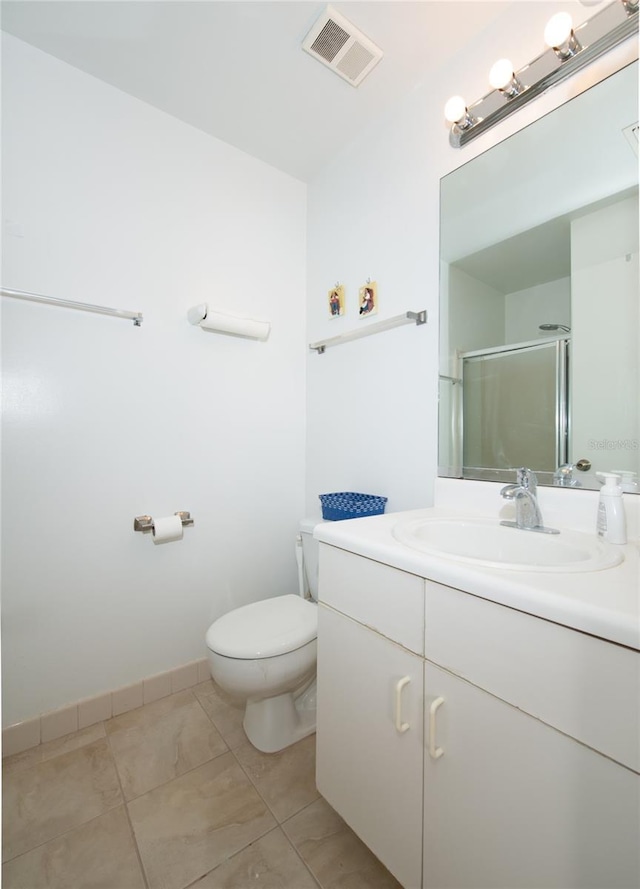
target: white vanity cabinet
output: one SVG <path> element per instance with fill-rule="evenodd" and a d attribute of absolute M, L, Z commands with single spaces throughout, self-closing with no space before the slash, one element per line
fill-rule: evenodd
<path fill-rule="evenodd" d="M 321 598 L 318 616 L 318 697 L 317 782 L 320 792 L 404 886 L 418 887 L 421 883 L 422 852 L 423 768 L 423 646 L 424 600 L 422 579 L 324 545 L 320 555 Z M 400 636 L 406 645 L 391 640 L 387 634 Z M 406 644 L 420 648 L 417 653 Z"/>
<path fill-rule="evenodd" d="M 440 703 L 427 735 L 425 763 L 424 889 L 631 889 L 640 886 L 640 746 L 639 742 L 640 660 L 638 652 L 426 580 L 425 664 L 425 706 L 428 714 L 435 700 Z M 434 748 L 443 752 L 434 759 Z"/>
<path fill-rule="evenodd" d="M 427 754 L 425 768 L 424 889 L 588 889 L 635 889 L 639 886 L 638 848 L 639 795 L 638 777 L 613 761 L 469 683 L 426 662 L 427 706 L 434 695 L 445 700 L 437 712 L 437 744 L 444 754 L 435 761 Z"/>
<path fill-rule="evenodd" d="M 325 544 L 321 546 L 318 677 L 318 786 L 320 791 L 407 889 L 634 889 L 640 886 L 640 832 L 639 653 Z"/>

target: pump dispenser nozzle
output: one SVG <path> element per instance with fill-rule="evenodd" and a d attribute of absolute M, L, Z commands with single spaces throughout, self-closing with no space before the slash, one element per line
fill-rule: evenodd
<path fill-rule="evenodd" d="M 621 480 L 621 476 L 615 473 L 596 471 L 596 476 L 604 480 L 604 484 L 603 489 L 609 487 L 615 488 L 620 486 Z"/>

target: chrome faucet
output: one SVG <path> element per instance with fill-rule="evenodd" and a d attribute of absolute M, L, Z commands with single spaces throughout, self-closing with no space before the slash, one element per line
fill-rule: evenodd
<path fill-rule="evenodd" d="M 500 492 L 503 499 L 515 501 L 516 521 L 501 521 L 501 525 L 525 530 L 551 534 L 558 534 L 558 529 L 545 528 L 537 499 L 537 479 L 535 473 L 524 466 L 516 470 L 516 483 L 503 487 Z"/>

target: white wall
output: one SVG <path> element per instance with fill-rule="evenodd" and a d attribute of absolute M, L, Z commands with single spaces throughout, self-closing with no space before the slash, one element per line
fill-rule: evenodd
<path fill-rule="evenodd" d="M 307 509 L 318 510 L 317 495 L 325 491 L 358 490 L 389 495 L 388 511 L 431 505 L 437 467 L 437 415 L 439 248 L 439 178 L 637 57 L 633 40 L 547 93 L 461 150 L 451 149 L 443 113 L 444 101 L 454 93 L 473 101 L 487 92 L 487 73 L 495 60 L 508 54 L 517 69 L 542 52 L 544 26 L 551 15 L 563 8 L 571 12 L 576 25 L 594 12 L 576 3 L 507 3 L 502 17 L 468 47 L 460 47 L 447 69 L 416 90 L 384 119 L 376 121 L 310 184 L 308 244 L 308 342 L 367 324 L 356 316 L 353 299 L 368 276 L 380 284 L 380 320 L 408 310 L 428 309 L 428 329 L 407 327 L 308 356 Z M 335 322 L 326 319 L 326 292 L 337 280 L 345 284 L 351 302 L 348 314 Z"/>
<path fill-rule="evenodd" d="M 571 277 L 566 277 L 505 295 L 505 343 L 523 342 L 547 336 L 553 336 L 556 332 L 544 332 L 539 329 L 540 324 L 549 323 L 562 324 L 571 327 Z"/>
<path fill-rule="evenodd" d="M 3 286 L 144 312 L 142 328 L 135 329 L 131 322 L 3 298 L 5 421 L 3 440 L 3 699 L 6 725 L 205 656 L 204 633 L 212 619 L 236 605 L 297 589 L 293 538 L 304 507 L 305 248 L 306 188 L 301 183 L 8 36 L 3 43 L 3 177 L 5 232 Z M 267 343 L 224 337 L 187 325 L 186 310 L 202 300 L 221 310 L 271 320 L 273 333 Z M 180 542 L 155 546 L 149 536 L 133 532 L 134 515 L 168 515 L 179 509 L 190 510 L 196 522 Z"/>
<path fill-rule="evenodd" d="M 423 172 L 420 160 L 427 133 L 422 114 L 396 116 L 382 124 L 372 140 L 355 145 L 310 186 L 308 260 L 308 342 L 357 329 L 409 311 L 430 310 L 428 325 L 410 325 L 326 350 L 325 354 L 308 356 L 307 510 L 319 511 L 318 494 L 333 491 L 357 491 L 389 496 L 388 511 L 419 506 L 429 498 L 434 474 L 424 468 L 436 460 L 435 425 L 425 407 L 437 398 L 438 325 L 433 315 L 434 291 L 427 279 L 424 258 L 425 212 L 437 219 L 437 204 L 425 208 L 421 202 Z M 368 278 L 379 283 L 379 314 L 364 320 L 358 317 L 358 289 Z M 326 307 L 326 292 L 337 280 L 345 285 L 347 312 L 339 319 L 329 319 Z"/>
<path fill-rule="evenodd" d="M 505 344 L 505 295 L 452 265 L 449 269 L 449 352 L 452 357 L 456 351 L 469 351 Z M 451 370 L 459 370 L 450 363 Z"/>
<path fill-rule="evenodd" d="M 572 462 L 585 457 L 592 461 L 592 472 L 625 469 L 640 474 L 640 411 L 637 394 L 640 377 L 640 362 L 638 354 L 638 334 L 640 329 L 638 259 L 638 194 L 575 219 L 571 225 L 572 259 L 572 314 L 575 337 L 572 347 Z"/>
<path fill-rule="evenodd" d="M 456 346 L 460 352 L 528 341 L 555 334 L 539 330 L 539 325 L 543 323 L 556 323 L 571 326 L 571 278 L 567 277 L 506 294 L 502 293 L 454 266 L 448 269 L 449 318 L 448 342 Z M 441 348 L 441 371 L 447 374 L 452 366 Z M 449 345 L 449 356 L 454 354 Z"/>
<path fill-rule="evenodd" d="M 462 470 L 462 430 L 460 424 L 462 417 L 462 390 L 460 385 L 451 382 L 445 377 L 462 378 L 462 362 L 457 357 L 459 352 L 504 344 L 505 318 L 504 295 L 488 285 L 458 268 L 443 261 L 441 265 L 441 290 L 448 293 L 444 312 L 440 312 L 440 373 L 445 376 L 439 383 L 438 440 L 439 471 L 448 474 L 460 474 Z"/>

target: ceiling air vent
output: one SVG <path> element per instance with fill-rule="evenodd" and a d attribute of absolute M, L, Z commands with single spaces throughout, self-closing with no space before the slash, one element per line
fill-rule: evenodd
<path fill-rule="evenodd" d="M 637 156 L 639 154 L 640 125 L 637 121 L 636 123 L 625 127 L 622 131 Z"/>
<path fill-rule="evenodd" d="M 303 49 L 354 86 L 358 86 L 383 56 L 382 50 L 332 7 L 328 6 L 307 35 L 303 43 Z"/>

